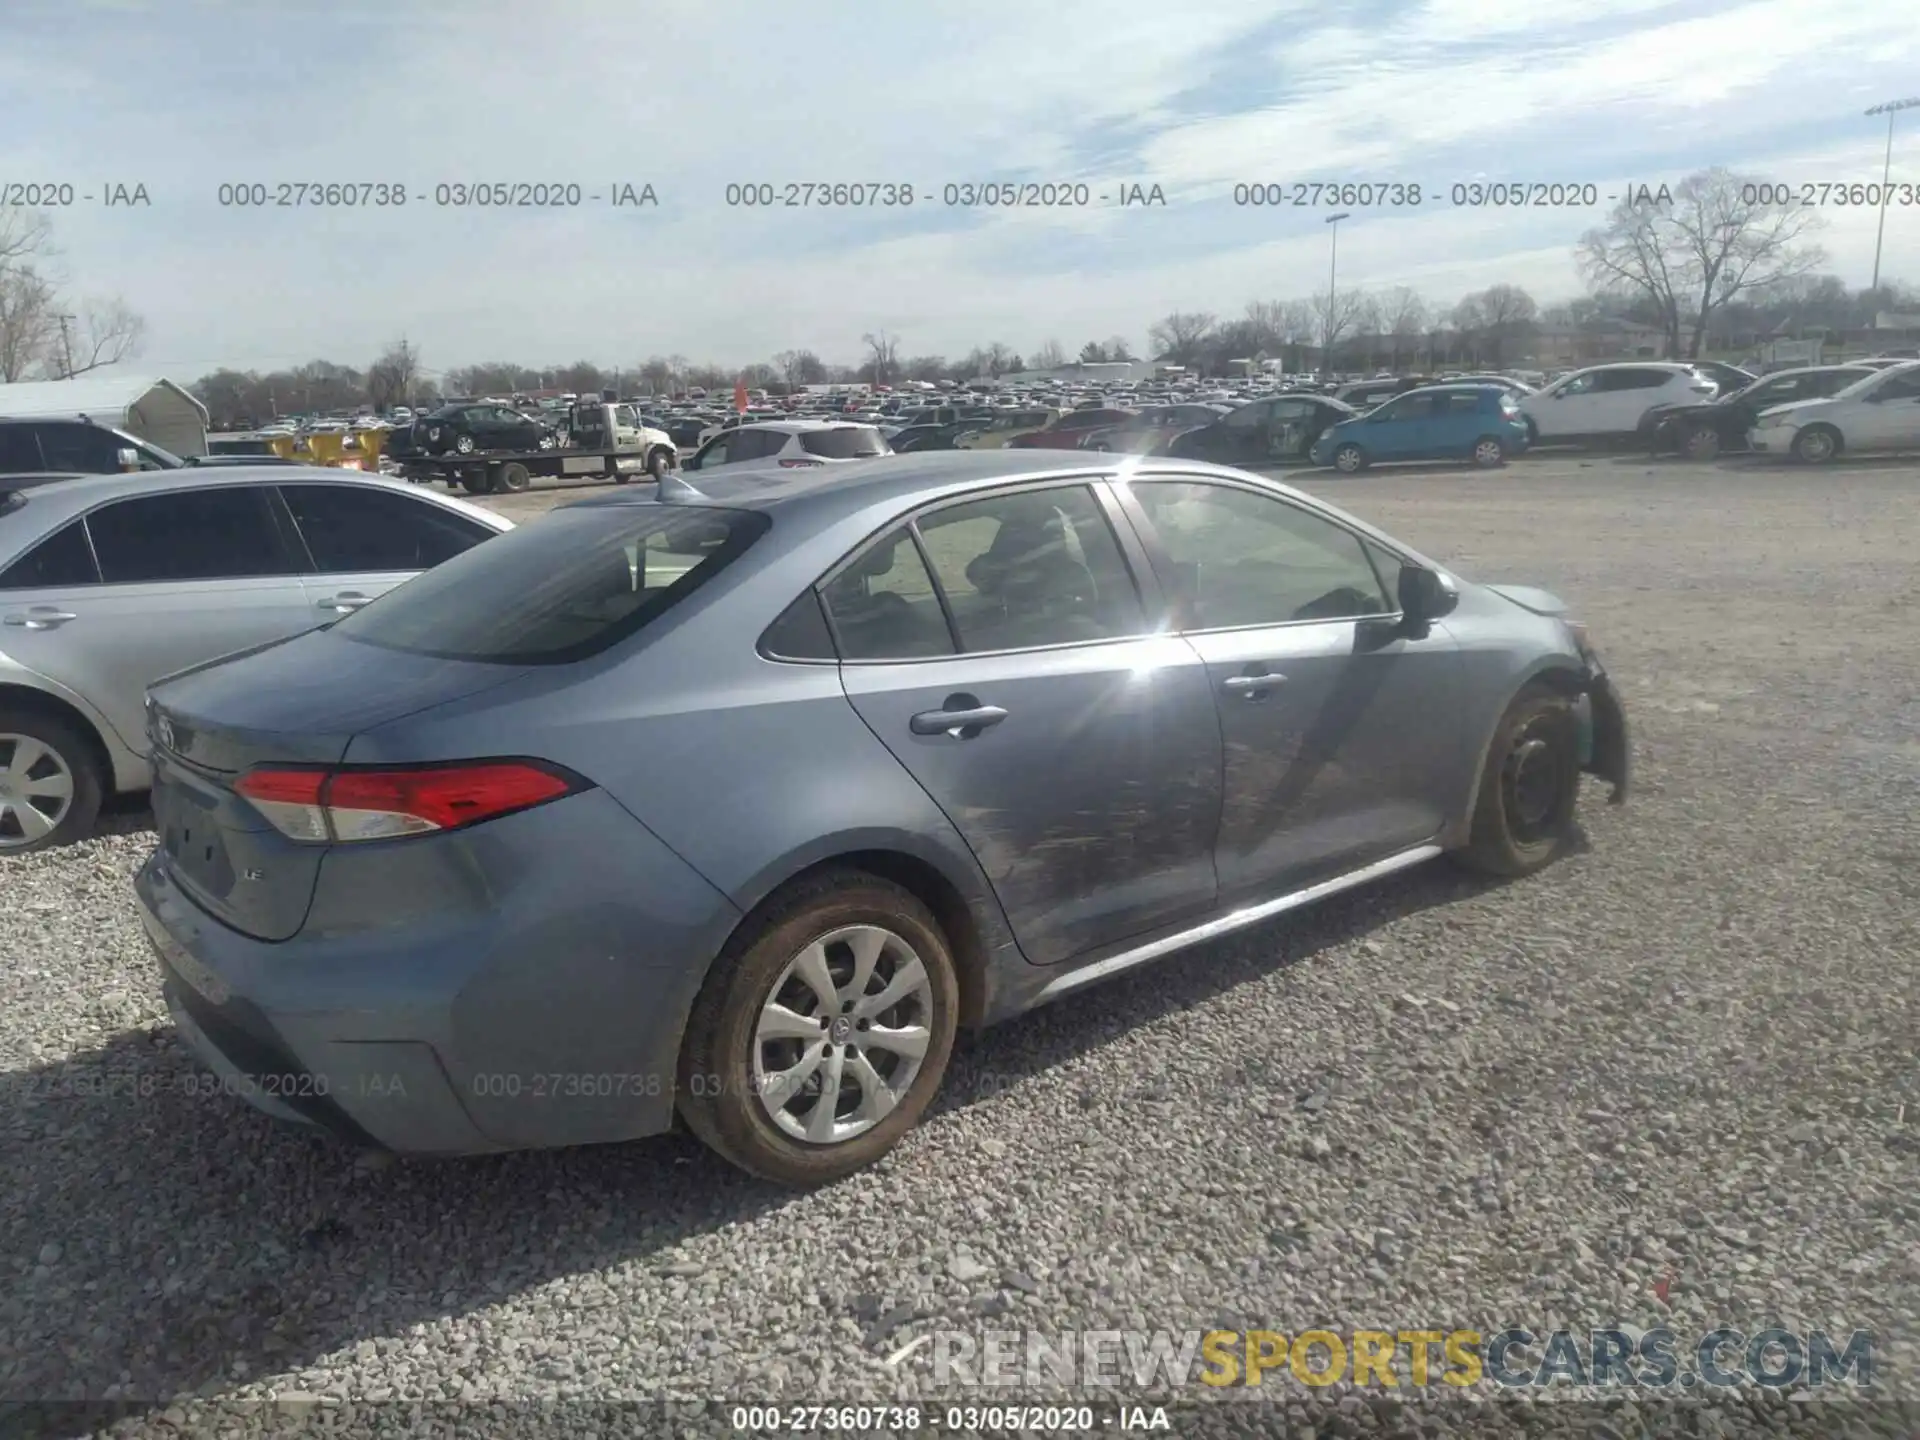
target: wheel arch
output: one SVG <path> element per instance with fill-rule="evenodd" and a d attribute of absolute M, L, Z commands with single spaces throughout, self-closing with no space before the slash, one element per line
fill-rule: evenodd
<path fill-rule="evenodd" d="M 46 716 L 73 727 L 88 745 L 90 756 L 99 768 L 105 790 L 110 794 L 140 788 L 144 779 L 145 759 L 131 751 L 120 739 L 109 724 L 71 696 L 47 689 L 10 680 L 0 680 L 0 709 L 12 709 Z"/>
<path fill-rule="evenodd" d="M 1531 686 L 1544 686 L 1572 698 L 1584 693 L 1587 683 L 1585 672 L 1566 657 L 1549 655 L 1540 657 L 1511 678 L 1497 707 L 1493 707 L 1476 740 L 1470 777 L 1460 803 L 1437 842 L 1447 849 L 1454 849 L 1467 844 L 1473 821 L 1473 816 L 1491 746 L 1501 721 L 1520 694 Z"/>
<path fill-rule="evenodd" d="M 795 857 L 756 880 L 750 897 L 736 896 L 742 912 L 733 935 L 756 923 L 765 910 L 790 888 L 831 870 L 859 871 L 901 886 L 928 907 L 938 921 L 952 953 L 961 995 L 960 1024 L 970 1029 L 984 1025 L 999 987 L 996 978 L 999 966 L 1010 962 L 1024 964 L 998 902 L 981 876 L 957 876 L 948 857 L 928 855 L 925 847 L 881 837 L 844 837 L 839 843 L 824 845 Z"/>

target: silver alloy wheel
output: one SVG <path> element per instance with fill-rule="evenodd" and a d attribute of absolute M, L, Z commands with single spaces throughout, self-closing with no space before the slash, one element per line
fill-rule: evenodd
<path fill-rule="evenodd" d="M 1820 464 L 1831 459 L 1836 451 L 1831 433 L 1821 429 L 1814 429 L 1802 433 L 1797 439 L 1795 448 L 1802 460 Z"/>
<path fill-rule="evenodd" d="M 59 752 L 34 736 L 0 732 L 0 849 L 17 848 L 43 839 L 64 820 L 73 802 L 74 777 L 70 766 Z"/>
<path fill-rule="evenodd" d="M 1717 457 L 1720 449 L 1720 438 L 1717 430 L 1709 426 L 1701 425 L 1693 428 L 1686 437 L 1686 452 L 1689 458 L 1698 461 L 1709 461 Z"/>
<path fill-rule="evenodd" d="M 1497 440 L 1488 438 L 1480 441 L 1475 447 L 1474 458 L 1478 464 L 1489 467 L 1499 463 L 1503 457 L 1503 448 Z"/>
<path fill-rule="evenodd" d="M 1344 473 L 1354 473 L 1362 468 L 1363 455 L 1358 446 L 1352 445 L 1343 445 L 1334 454 L 1335 467 Z"/>
<path fill-rule="evenodd" d="M 865 923 L 834 930 L 806 945 L 783 969 L 760 1012 L 752 1040 L 754 1088 L 771 1120 L 789 1137 L 816 1145 L 834 1144 L 854 1138 L 881 1122 L 909 1094 L 932 1038 L 933 990 L 925 966 L 911 945 L 893 930 Z"/>

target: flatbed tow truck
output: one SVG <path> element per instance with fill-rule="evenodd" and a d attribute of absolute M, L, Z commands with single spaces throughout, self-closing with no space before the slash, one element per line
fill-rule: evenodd
<path fill-rule="evenodd" d="M 525 491 L 536 476 L 565 479 L 609 479 L 618 484 L 641 479 L 657 481 L 678 467 L 678 450 L 666 433 L 641 424 L 631 406 L 605 399 L 577 402 L 568 408 L 568 441 L 564 445 L 529 452 L 473 451 L 465 453 L 411 454 L 394 457 L 401 477 L 418 482 L 440 481 L 474 495 Z"/>

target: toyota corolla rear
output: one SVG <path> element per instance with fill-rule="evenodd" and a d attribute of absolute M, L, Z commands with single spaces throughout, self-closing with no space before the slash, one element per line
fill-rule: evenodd
<path fill-rule="evenodd" d="M 158 845 L 135 884 L 180 1033 L 231 1091 L 281 1118 L 307 1120 L 361 1142 L 414 1153 L 459 1153 L 632 1138 L 669 1124 L 678 1029 L 705 965 L 739 917 L 734 907 L 567 754 L 555 701 L 577 670 L 609 666 L 681 617 L 685 602 L 757 538 L 765 522 L 751 512 L 636 505 L 557 514 L 439 567 L 333 626 L 160 681 L 148 696 Z M 499 603 L 473 604 L 479 566 Z"/>

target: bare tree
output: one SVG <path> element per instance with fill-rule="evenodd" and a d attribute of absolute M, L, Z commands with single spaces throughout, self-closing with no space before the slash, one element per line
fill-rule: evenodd
<path fill-rule="evenodd" d="M 70 322 L 70 331 L 63 336 L 60 360 L 61 378 L 70 378 L 113 364 L 137 354 L 143 346 L 146 322 L 123 301 L 115 298 L 84 302 L 79 315 Z"/>
<path fill-rule="evenodd" d="M 1419 339 L 1426 331 L 1431 319 L 1429 306 L 1422 296 L 1410 287 L 1400 286 L 1385 291 L 1378 303 L 1380 321 L 1389 345 L 1392 367 L 1399 370 L 1403 351 L 1411 354 L 1417 352 Z"/>
<path fill-rule="evenodd" d="M 1644 189 L 1621 200 L 1606 224 L 1586 232 L 1575 253 L 1587 282 L 1602 294 L 1643 299 L 1665 333 L 1669 358 L 1696 358 L 1716 312 L 1744 293 L 1763 292 L 1811 272 L 1825 260 L 1824 252 L 1806 240 L 1821 224 L 1814 210 L 1787 203 L 1760 203 L 1774 188 L 1718 167 L 1690 175 L 1671 191 L 1650 196 Z"/>
<path fill-rule="evenodd" d="M 399 404 L 410 404 L 419 372 L 419 354 L 404 337 L 388 346 L 369 368 L 367 374 L 368 400 L 381 412 Z"/>
<path fill-rule="evenodd" d="M 1330 365 L 1333 353 L 1343 339 L 1354 333 L 1367 312 L 1370 302 L 1365 293 L 1355 288 L 1334 294 L 1318 294 L 1306 302 L 1311 322 L 1310 333 L 1318 337 L 1322 347 L 1323 365 Z"/>
<path fill-rule="evenodd" d="M 1034 369 L 1048 370 L 1061 368 L 1067 363 L 1065 349 L 1058 340 L 1049 339 L 1040 346 L 1031 357 L 1030 362 Z"/>
<path fill-rule="evenodd" d="M 1213 314 L 1204 312 L 1179 312 L 1175 311 L 1154 324 L 1149 331 L 1150 346 L 1157 357 L 1175 364 L 1191 365 L 1201 358 L 1205 340 L 1216 327 L 1217 319 Z"/>
<path fill-rule="evenodd" d="M 891 382 L 896 372 L 899 340 L 883 330 L 862 335 L 863 342 L 868 348 L 867 368 L 871 371 L 873 384 L 886 384 Z"/>
<path fill-rule="evenodd" d="M 1112 362 L 1134 362 L 1139 358 L 1125 337 L 1118 335 L 1110 336 L 1106 344 L 1107 359 Z"/>
<path fill-rule="evenodd" d="M 0 265 L 0 384 L 20 381 L 50 353 L 58 337 L 57 305 L 53 289 L 30 265 Z"/>

